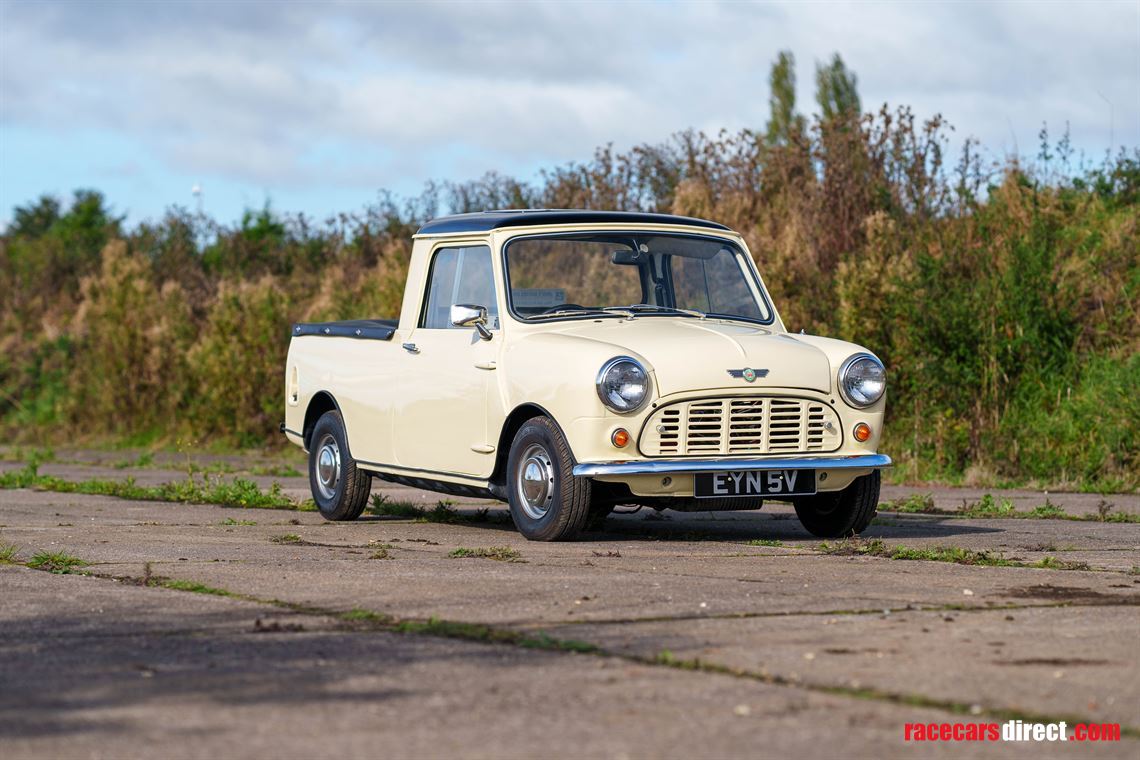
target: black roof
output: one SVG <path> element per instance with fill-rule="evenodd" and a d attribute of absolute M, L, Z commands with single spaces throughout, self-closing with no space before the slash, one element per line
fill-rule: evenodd
<path fill-rule="evenodd" d="M 433 234 L 463 232 L 481 232 L 502 228 L 537 225 L 574 224 L 597 223 L 687 225 L 722 230 L 730 229 L 722 224 L 696 218 L 652 213 L 560 209 L 529 209 L 525 210 L 499 210 L 455 215 L 436 218 L 423 225 L 416 234 Z"/>

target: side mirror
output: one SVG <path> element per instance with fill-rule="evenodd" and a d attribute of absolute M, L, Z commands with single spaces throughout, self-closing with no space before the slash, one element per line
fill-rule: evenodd
<path fill-rule="evenodd" d="M 487 326 L 488 320 L 488 312 L 485 306 L 470 304 L 455 304 L 450 307 L 450 320 L 452 325 L 456 327 L 474 327 L 483 340 L 491 340 L 492 335 Z"/>

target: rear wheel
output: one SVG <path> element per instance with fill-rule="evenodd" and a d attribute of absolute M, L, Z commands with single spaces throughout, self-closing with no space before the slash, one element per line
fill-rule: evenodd
<path fill-rule="evenodd" d="M 846 488 L 837 492 L 820 493 L 814 496 L 797 498 L 793 502 L 797 515 L 805 529 L 817 537 L 836 538 L 857 535 L 864 531 L 875 515 L 880 491 L 880 474 L 877 470 L 868 475 L 857 478 Z"/>
<path fill-rule="evenodd" d="M 314 500 L 322 516 L 331 521 L 350 521 L 358 518 L 366 506 L 371 486 L 371 476 L 357 467 L 349 452 L 343 421 L 338 411 L 333 410 L 326 413 L 319 418 L 313 430 L 309 455 L 309 469 L 310 485 Z"/>
<path fill-rule="evenodd" d="M 567 442 L 555 424 L 546 417 L 536 417 L 524 423 L 514 438 L 508 459 L 508 500 L 513 521 L 520 532 L 529 540 L 548 541 L 568 540 L 576 537 L 586 526 L 590 516 L 591 483 L 588 479 L 575 477 L 572 473 L 573 460 Z"/>

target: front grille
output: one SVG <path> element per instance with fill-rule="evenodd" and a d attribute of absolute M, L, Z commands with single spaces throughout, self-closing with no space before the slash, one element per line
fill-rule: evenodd
<path fill-rule="evenodd" d="M 821 452 L 835 451 L 841 445 L 842 437 L 838 415 L 829 405 L 807 399 L 763 397 L 754 396 L 695 400 L 666 405 L 654 412 L 644 427 L 639 446 L 644 456 L 701 456 Z"/>

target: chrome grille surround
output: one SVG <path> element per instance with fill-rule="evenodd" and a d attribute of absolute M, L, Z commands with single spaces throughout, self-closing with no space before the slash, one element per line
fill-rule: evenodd
<path fill-rule="evenodd" d="M 713 456 L 830 452 L 839 449 L 843 440 L 841 421 L 835 410 L 827 403 L 805 398 L 750 395 L 694 399 L 666 404 L 653 412 L 646 421 L 639 439 L 639 450 L 646 457 Z"/>

